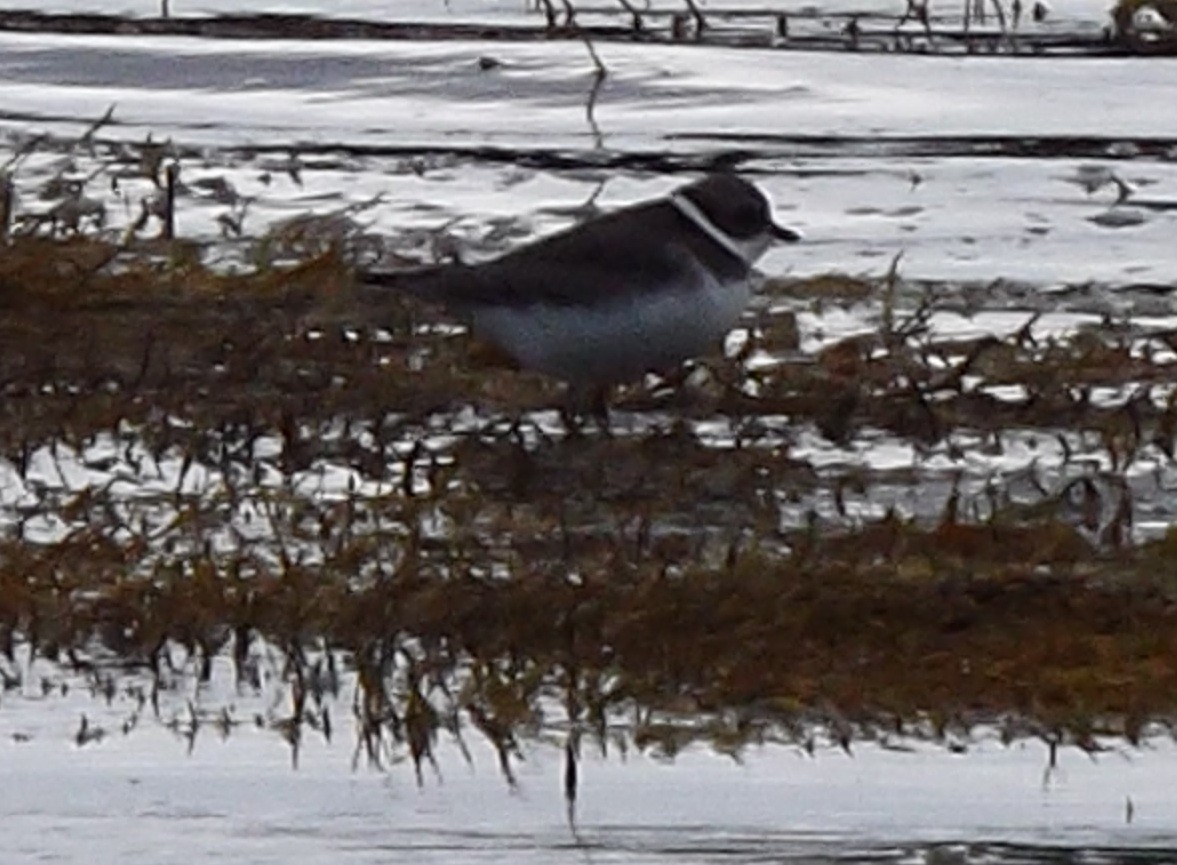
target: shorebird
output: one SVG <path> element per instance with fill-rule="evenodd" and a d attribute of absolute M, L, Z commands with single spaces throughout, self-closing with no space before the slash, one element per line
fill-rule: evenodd
<path fill-rule="evenodd" d="M 719 173 L 682 187 L 667 196 L 613 211 L 480 264 L 449 264 L 397 271 L 370 271 L 360 275 L 361 284 L 371 290 L 401 292 L 444 307 L 468 324 L 473 333 L 496 346 L 523 369 L 534 370 L 567 382 L 575 402 L 582 406 L 587 395 L 594 410 L 603 413 L 606 388 L 651 372 L 665 372 L 710 349 L 737 323 L 751 296 L 752 267 L 774 241 L 796 242 L 801 235 L 774 222 L 768 198 L 754 185 L 732 173 Z"/>

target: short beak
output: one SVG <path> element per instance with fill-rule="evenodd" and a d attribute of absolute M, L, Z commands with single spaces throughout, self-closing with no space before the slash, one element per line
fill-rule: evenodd
<path fill-rule="evenodd" d="M 771 232 L 774 238 L 778 240 L 791 243 L 796 242 L 802 239 L 802 235 L 794 230 L 773 223 L 771 227 Z"/>

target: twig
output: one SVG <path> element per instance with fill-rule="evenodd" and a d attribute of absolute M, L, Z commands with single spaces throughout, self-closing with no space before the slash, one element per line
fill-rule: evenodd
<path fill-rule="evenodd" d="M 163 235 L 165 239 L 170 241 L 175 239 L 175 220 L 176 188 L 179 171 L 179 164 L 173 161 L 168 163 L 165 172 L 165 194 Z"/>
<path fill-rule="evenodd" d="M 15 208 L 15 187 L 12 174 L 6 170 L 0 173 L 0 242 L 7 242 L 10 236 L 12 219 Z"/>
<path fill-rule="evenodd" d="M 600 148 L 603 144 L 603 135 L 595 117 L 595 107 L 599 94 L 608 75 L 608 70 L 601 59 L 586 31 L 579 29 L 580 33 L 595 67 L 594 80 L 586 102 L 586 118 L 592 131 L 596 147 Z"/>
<path fill-rule="evenodd" d="M 702 12 L 698 6 L 696 0 L 686 0 L 686 3 L 696 23 L 696 27 L 697 35 L 701 35 L 703 31 L 707 26 L 706 20 Z"/>
<path fill-rule="evenodd" d="M 94 144 L 93 140 L 96 133 L 105 126 L 112 122 L 116 105 L 112 103 L 103 115 L 95 121 L 85 130 L 78 140 L 79 145 L 86 147 L 91 157 L 95 156 Z"/>
<path fill-rule="evenodd" d="M 596 71 L 598 77 L 603 78 L 608 75 L 608 70 L 601 59 L 596 49 L 587 32 L 582 28 L 577 28 L 593 61 Z"/>
<path fill-rule="evenodd" d="M 644 29 L 644 23 L 640 12 L 633 4 L 630 0 L 617 0 L 632 17 L 633 30 L 638 33 Z"/>

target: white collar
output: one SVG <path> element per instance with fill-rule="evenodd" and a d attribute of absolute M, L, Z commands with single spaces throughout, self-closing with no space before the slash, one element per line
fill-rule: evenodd
<path fill-rule="evenodd" d="M 738 242 L 714 224 L 698 206 L 683 194 L 676 192 L 670 195 L 668 200 L 678 211 L 715 242 L 742 262 L 748 265 L 747 250 L 741 247 Z"/>

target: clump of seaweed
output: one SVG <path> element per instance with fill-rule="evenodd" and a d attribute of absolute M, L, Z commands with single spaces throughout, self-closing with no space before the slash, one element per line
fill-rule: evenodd
<path fill-rule="evenodd" d="M 355 679 L 356 758 L 383 765 L 407 755 L 421 778 L 441 737 L 485 736 L 509 779 L 522 738 L 558 735 L 566 745 L 566 796 L 574 802 L 580 747 L 639 747 L 670 755 L 697 741 L 733 754 L 752 744 L 879 741 L 914 735 L 959 744 L 980 727 L 1090 748 L 1104 734 L 1134 740 L 1173 717 L 1177 652 L 1175 531 L 1137 532 L 1134 499 L 1142 474 L 1170 470 L 1177 425 L 1174 334 L 1124 320 L 1044 334 L 1032 313 L 1010 334 L 956 339 L 936 332 L 937 296 L 912 294 L 895 269 L 881 279 L 833 277 L 775 282 L 775 294 L 792 305 L 877 302 L 874 326 L 802 352 L 796 316 L 788 308 L 750 318 L 740 350 L 696 363 L 678 388 L 655 378 L 620 389 L 611 428 L 570 436 L 556 420 L 561 395 L 551 381 L 479 364 L 476 346 L 460 329 L 419 324 L 420 310 L 395 298 L 379 311 L 356 306 L 349 226 L 292 221 L 255 241 L 249 267 L 219 268 L 182 238 L 144 242 L 100 224 L 13 231 L 0 264 L 0 457 L 7 493 L 0 515 L 0 651 L 12 671 L 17 652 L 94 672 L 106 693 L 118 688 L 110 665 L 148 677 L 134 717 L 150 709 L 192 745 L 199 729 L 229 730 L 240 720 L 194 703 L 165 718 L 157 701 L 180 657 L 193 677 L 207 680 L 217 659 L 230 658 L 241 687 L 259 688 L 258 649 L 267 646 L 286 689 L 286 708 L 260 719 L 297 748 L 305 730 L 332 736 L 331 700 L 344 670 Z M 800 442 L 804 436 L 847 451 L 882 435 L 917 455 L 905 476 L 859 463 L 812 464 Z M 1012 474 L 968 471 L 969 457 L 1025 442 L 1058 444 L 1057 460 Z M 923 510 L 876 505 L 881 490 L 898 486 L 921 492 Z M 100 729 L 83 720 L 77 742 L 91 743 Z"/>

